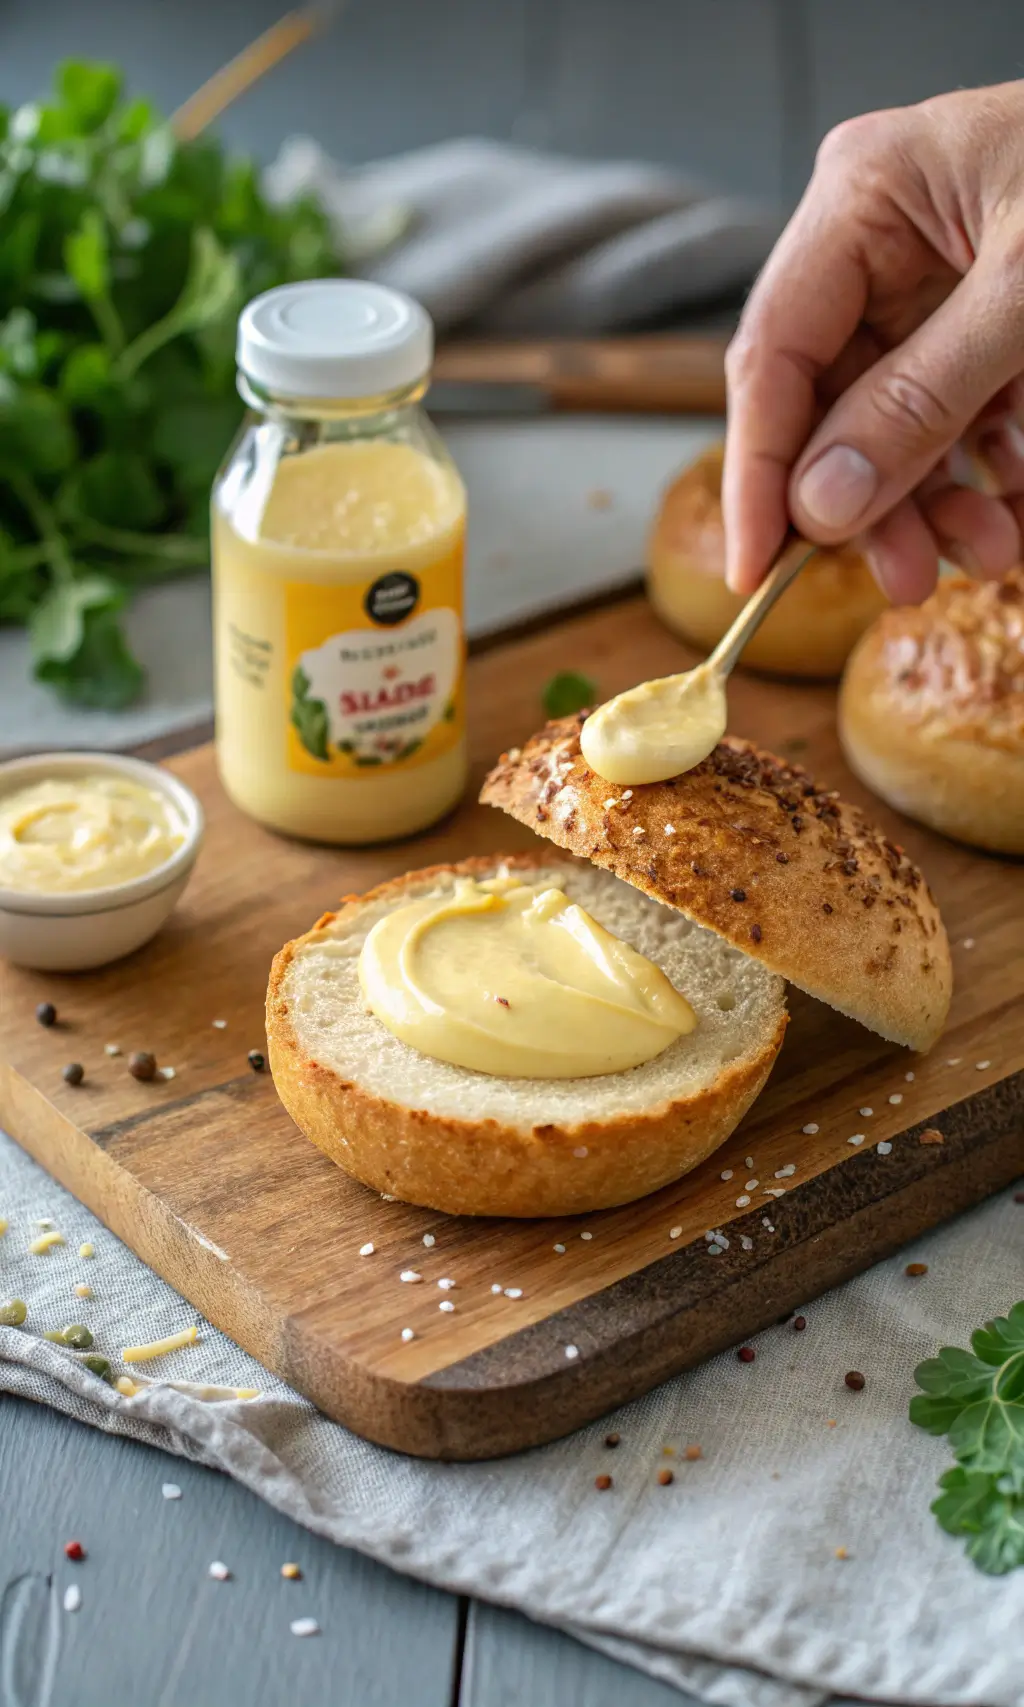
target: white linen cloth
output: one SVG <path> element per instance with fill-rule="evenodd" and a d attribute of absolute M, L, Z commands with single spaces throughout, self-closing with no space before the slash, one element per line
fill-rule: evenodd
<path fill-rule="evenodd" d="M 1024 1569 L 998 1580 L 979 1574 L 928 1513 L 936 1478 L 951 1460 L 947 1446 L 909 1425 L 913 1367 L 943 1344 L 966 1344 L 971 1330 L 1024 1295 L 1024 1209 L 1008 1191 L 806 1308 L 806 1332 L 782 1324 L 758 1336 L 753 1364 L 726 1353 L 564 1441 L 499 1462 L 445 1465 L 406 1458 L 368 1444 L 323 1417 L 223 1336 L 204 1324 L 198 1344 L 142 1368 L 162 1381 L 125 1400 L 38 1333 L 67 1320 L 72 1283 L 86 1279 L 96 1296 L 74 1306 L 114 1364 L 118 1348 L 180 1330 L 197 1314 L 13 1144 L 0 1134 L 0 1212 L 10 1224 L 0 1243 L 0 1290 L 29 1304 L 26 1329 L 0 1328 L 0 1388 L 44 1402 L 85 1421 L 221 1468 L 309 1528 L 441 1587 L 517 1607 L 720 1707 L 816 1707 L 837 1695 L 941 1707 L 1024 1707 Z M 209 1403 L 169 1386 L 170 1380 L 256 1387 L 258 1400 Z M 27 1251 L 39 1218 L 51 1218 L 68 1243 L 39 1257 Z M 928 1262 L 928 1275 L 913 1281 L 903 1271 L 909 1257 Z M 865 1373 L 865 1389 L 853 1394 L 842 1381 L 849 1368 Z M 658 1486 L 657 1470 L 670 1463 L 675 1484 Z M 611 1472 L 613 1489 L 596 1492 L 594 1476 Z M 602 1442 L 612 1426 L 623 1438 L 613 1453 Z M 95 1261 L 76 1256 L 83 1239 L 95 1244 Z M 703 1447 L 699 1463 L 681 1457 L 689 1442 Z"/>
<path fill-rule="evenodd" d="M 314 194 L 337 223 L 344 250 L 358 271 L 420 299 L 442 333 L 469 324 L 474 333 L 545 336 L 609 332 L 739 291 L 750 283 L 767 256 L 782 224 L 776 211 L 739 198 L 715 193 L 677 171 L 631 162 L 587 162 L 482 139 L 459 139 L 358 168 L 343 169 L 308 138 L 292 138 L 264 176 L 268 193 L 277 202 Z"/>

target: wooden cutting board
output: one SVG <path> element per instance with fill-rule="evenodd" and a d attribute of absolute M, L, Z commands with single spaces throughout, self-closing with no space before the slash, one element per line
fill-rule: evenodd
<path fill-rule="evenodd" d="M 681 1183 L 634 1205 L 576 1220 L 521 1222 L 458 1220 L 383 1200 L 345 1177 L 296 1130 L 278 1102 L 269 1075 L 251 1071 L 246 1051 L 263 1045 L 263 996 L 272 953 L 346 893 L 418 864 L 534 844 L 527 830 L 472 801 L 434 832 L 404 845 L 353 853 L 290 843 L 250 823 L 224 800 L 208 745 L 175 758 L 172 767 L 200 793 L 209 817 L 208 839 L 191 886 L 168 929 L 137 956 L 102 972 L 65 978 L 0 968 L 0 1124 L 208 1318 L 334 1417 L 377 1442 L 428 1457 L 477 1458 L 540 1443 L 567 1431 L 715 1351 L 738 1342 L 1024 1171 L 1024 870 L 934 838 L 879 807 L 877 815 L 923 866 L 940 900 L 954 947 L 956 991 L 947 1035 L 928 1058 L 913 1057 L 794 992 L 788 1038 L 767 1089 L 731 1142 Z M 469 664 L 475 786 L 494 755 L 539 724 L 541 688 L 557 669 L 585 668 L 604 695 L 679 666 L 685 653 L 656 623 L 642 599 L 633 597 L 475 656 Z M 830 689 L 779 685 L 745 676 L 732 684 L 733 726 L 864 800 L 837 754 Z M 177 1072 L 173 1080 L 140 1085 L 126 1073 L 125 1054 L 144 1047 Z M 56 1003 L 61 1024 L 46 1031 L 33 1018 L 39 999 Z M 60 1068 L 74 1058 L 87 1067 L 81 1088 L 64 1085 Z M 704 1233 L 718 1229 L 730 1243 L 712 1258 Z M 407 1267 L 423 1274 L 419 1286 L 398 1282 Z"/>

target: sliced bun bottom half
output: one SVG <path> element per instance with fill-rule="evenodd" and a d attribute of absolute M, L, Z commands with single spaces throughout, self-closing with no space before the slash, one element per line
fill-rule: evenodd
<path fill-rule="evenodd" d="M 681 1177 L 725 1141 L 762 1089 L 782 1044 L 786 1020 L 783 980 L 715 935 L 606 872 L 546 851 L 539 856 L 492 857 L 414 872 L 352 899 L 280 951 L 273 964 L 267 998 L 267 1030 L 272 1071 L 281 1100 L 302 1131 L 350 1175 L 382 1193 L 448 1213 L 532 1217 L 581 1213 L 633 1201 Z M 543 1080 L 502 1078 L 461 1069 L 422 1054 L 396 1039 L 367 1008 L 358 977 L 359 954 L 370 930 L 385 913 L 427 893 L 444 893 L 460 874 L 484 878 L 508 871 L 533 884 L 559 886 L 603 925 L 656 963 L 696 1010 L 698 1026 L 650 1061 L 628 1071 L 579 1079 Z"/>

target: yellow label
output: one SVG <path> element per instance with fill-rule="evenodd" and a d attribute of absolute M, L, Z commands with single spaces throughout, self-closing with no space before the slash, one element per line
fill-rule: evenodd
<path fill-rule="evenodd" d="M 433 563 L 424 564 L 420 549 L 415 570 L 392 569 L 367 582 L 333 586 L 311 582 L 288 582 L 285 595 L 287 660 L 288 763 L 291 770 L 314 776 L 355 778 L 379 776 L 382 767 L 411 769 L 439 756 L 457 744 L 464 727 L 462 596 L 464 534 Z"/>

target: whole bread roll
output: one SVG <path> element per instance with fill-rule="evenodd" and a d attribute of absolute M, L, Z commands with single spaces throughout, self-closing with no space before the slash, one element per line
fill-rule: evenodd
<path fill-rule="evenodd" d="M 886 611 L 866 634 L 849 660 L 839 695 L 839 732 L 849 765 L 876 794 L 904 813 L 957 840 L 1000 854 L 1024 855 L 1024 569 L 1016 568 L 1000 583 L 978 583 L 959 576 L 946 579 L 922 606 Z"/>
<path fill-rule="evenodd" d="M 724 580 L 725 543 L 721 504 L 723 446 L 715 445 L 686 470 L 667 488 L 649 543 L 647 587 L 652 606 L 669 628 L 706 652 L 716 644 L 741 609 L 744 599 L 729 591 Z M 819 679 L 837 678 L 855 642 L 887 605 L 862 556 L 847 546 L 818 551 L 765 620 L 743 654 L 743 665 L 772 674 Z"/>

